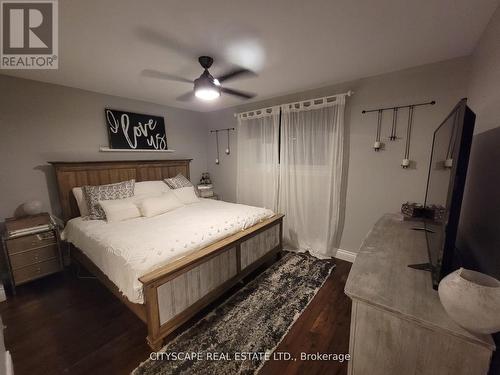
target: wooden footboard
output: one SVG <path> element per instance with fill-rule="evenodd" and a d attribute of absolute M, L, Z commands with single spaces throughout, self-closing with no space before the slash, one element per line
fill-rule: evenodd
<path fill-rule="evenodd" d="M 282 248 L 282 225 L 283 215 L 277 215 L 252 227 L 228 237 L 197 252 L 145 275 L 138 279 L 144 284 L 144 293 L 148 331 L 147 341 L 153 350 L 160 350 L 165 337 L 251 272 L 263 264 L 272 260 Z"/>

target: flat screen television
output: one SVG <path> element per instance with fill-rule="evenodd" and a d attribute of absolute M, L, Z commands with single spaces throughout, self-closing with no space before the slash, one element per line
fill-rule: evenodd
<path fill-rule="evenodd" d="M 425 199 L 425 207 L 434 211 L 434 218 L 424 221 L 429 260 L 429 270 L 431 271 L 433 287 L 437 289 L 439 283 L 442 278 L 459 267 L 460 263 L 455 250 L 455 245 L 460 216 L 460 212 L 464 189 L 475 120 L 475 114 L 467 105 L 466 99 L 462 99 L 434 132 L 431 155 Z"/>

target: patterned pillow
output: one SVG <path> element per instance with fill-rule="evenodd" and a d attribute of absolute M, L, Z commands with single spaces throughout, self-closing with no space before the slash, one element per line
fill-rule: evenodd
<path fill-rule="evenodd" d="M 166 179 L 164 179 L 164 182 L 172 189 L 177 189 L 185 187 L 193 187 L 195 192 L 196 196 L 200 196 L 199 195 L 198 189 L 194 187 L 194 186 L 185 176 L 180 173 L 175 177 Z"/>
<path fill-rule="evenodd" d="M 105 213 L 99 203 L 102 200 L 110 200 L 121 199 L 131 197 L 134 195 L 134 191 L 135 179 L 123 182 L 105 185 L 91 186 L 84 186 L 82 187 L 89 211 L 89 219 L 94 220 L 105 219 Z"/>
<path fill-rule="evenodd" d="M 184 187 L 190 187 L 194 185 L 186 178 L 186 177 L 179 173 L 176 177 L 170 178 L 168 178 L 164 180 L 167 185 L 172 189 L 176 189 Z"/>

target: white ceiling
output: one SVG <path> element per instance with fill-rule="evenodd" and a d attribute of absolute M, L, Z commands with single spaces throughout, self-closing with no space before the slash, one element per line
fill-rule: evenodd
<path fill-rule="evenodd" d="M 256 70 L 258 77 L 227 82 L 227 87 L 258 93 L 255 101 L 275 96 L 470 54 L 498 4 L 498 0 L 300 0 L 212 0 L 208 1 L 138 0 L 59 0 L 59 69 L 52 71 L 1 71 L 6 74 L 109 94 L 202 111 L 208 111 L 241 104 L 242 100 L 224 96 L 213 102 L 179 103 L 174 98 L 193 88 L 188 84 L 149 78 L 140 74 L 143 69 L 153 69 L 194 79 L 202 72 L 195 57 L 206 53 L 217 58 L 211 72 L 215 77 L 235 64 Z"/>

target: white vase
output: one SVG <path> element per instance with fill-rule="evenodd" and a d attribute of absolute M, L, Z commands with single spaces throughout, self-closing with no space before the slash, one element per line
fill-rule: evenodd
<path fill-rule="evenodd" d="M 42 209 L 42 202 L 41 202 L 37 200 L 34 200 L 24 203 L 22 207 L 25 214 L 30 215 L 36 215 L 40 213 L 41 213 Z"/>
<path fill-rule="evenodd" d="M 476 333 L 489 334 L 500 331 L 500 282 L 493 277 L 471 270 L 461 268 L 444 277 L 439 284 L 438 292 L 441 302 L 448 315 L 458 324 L 469 331 Z"/>

